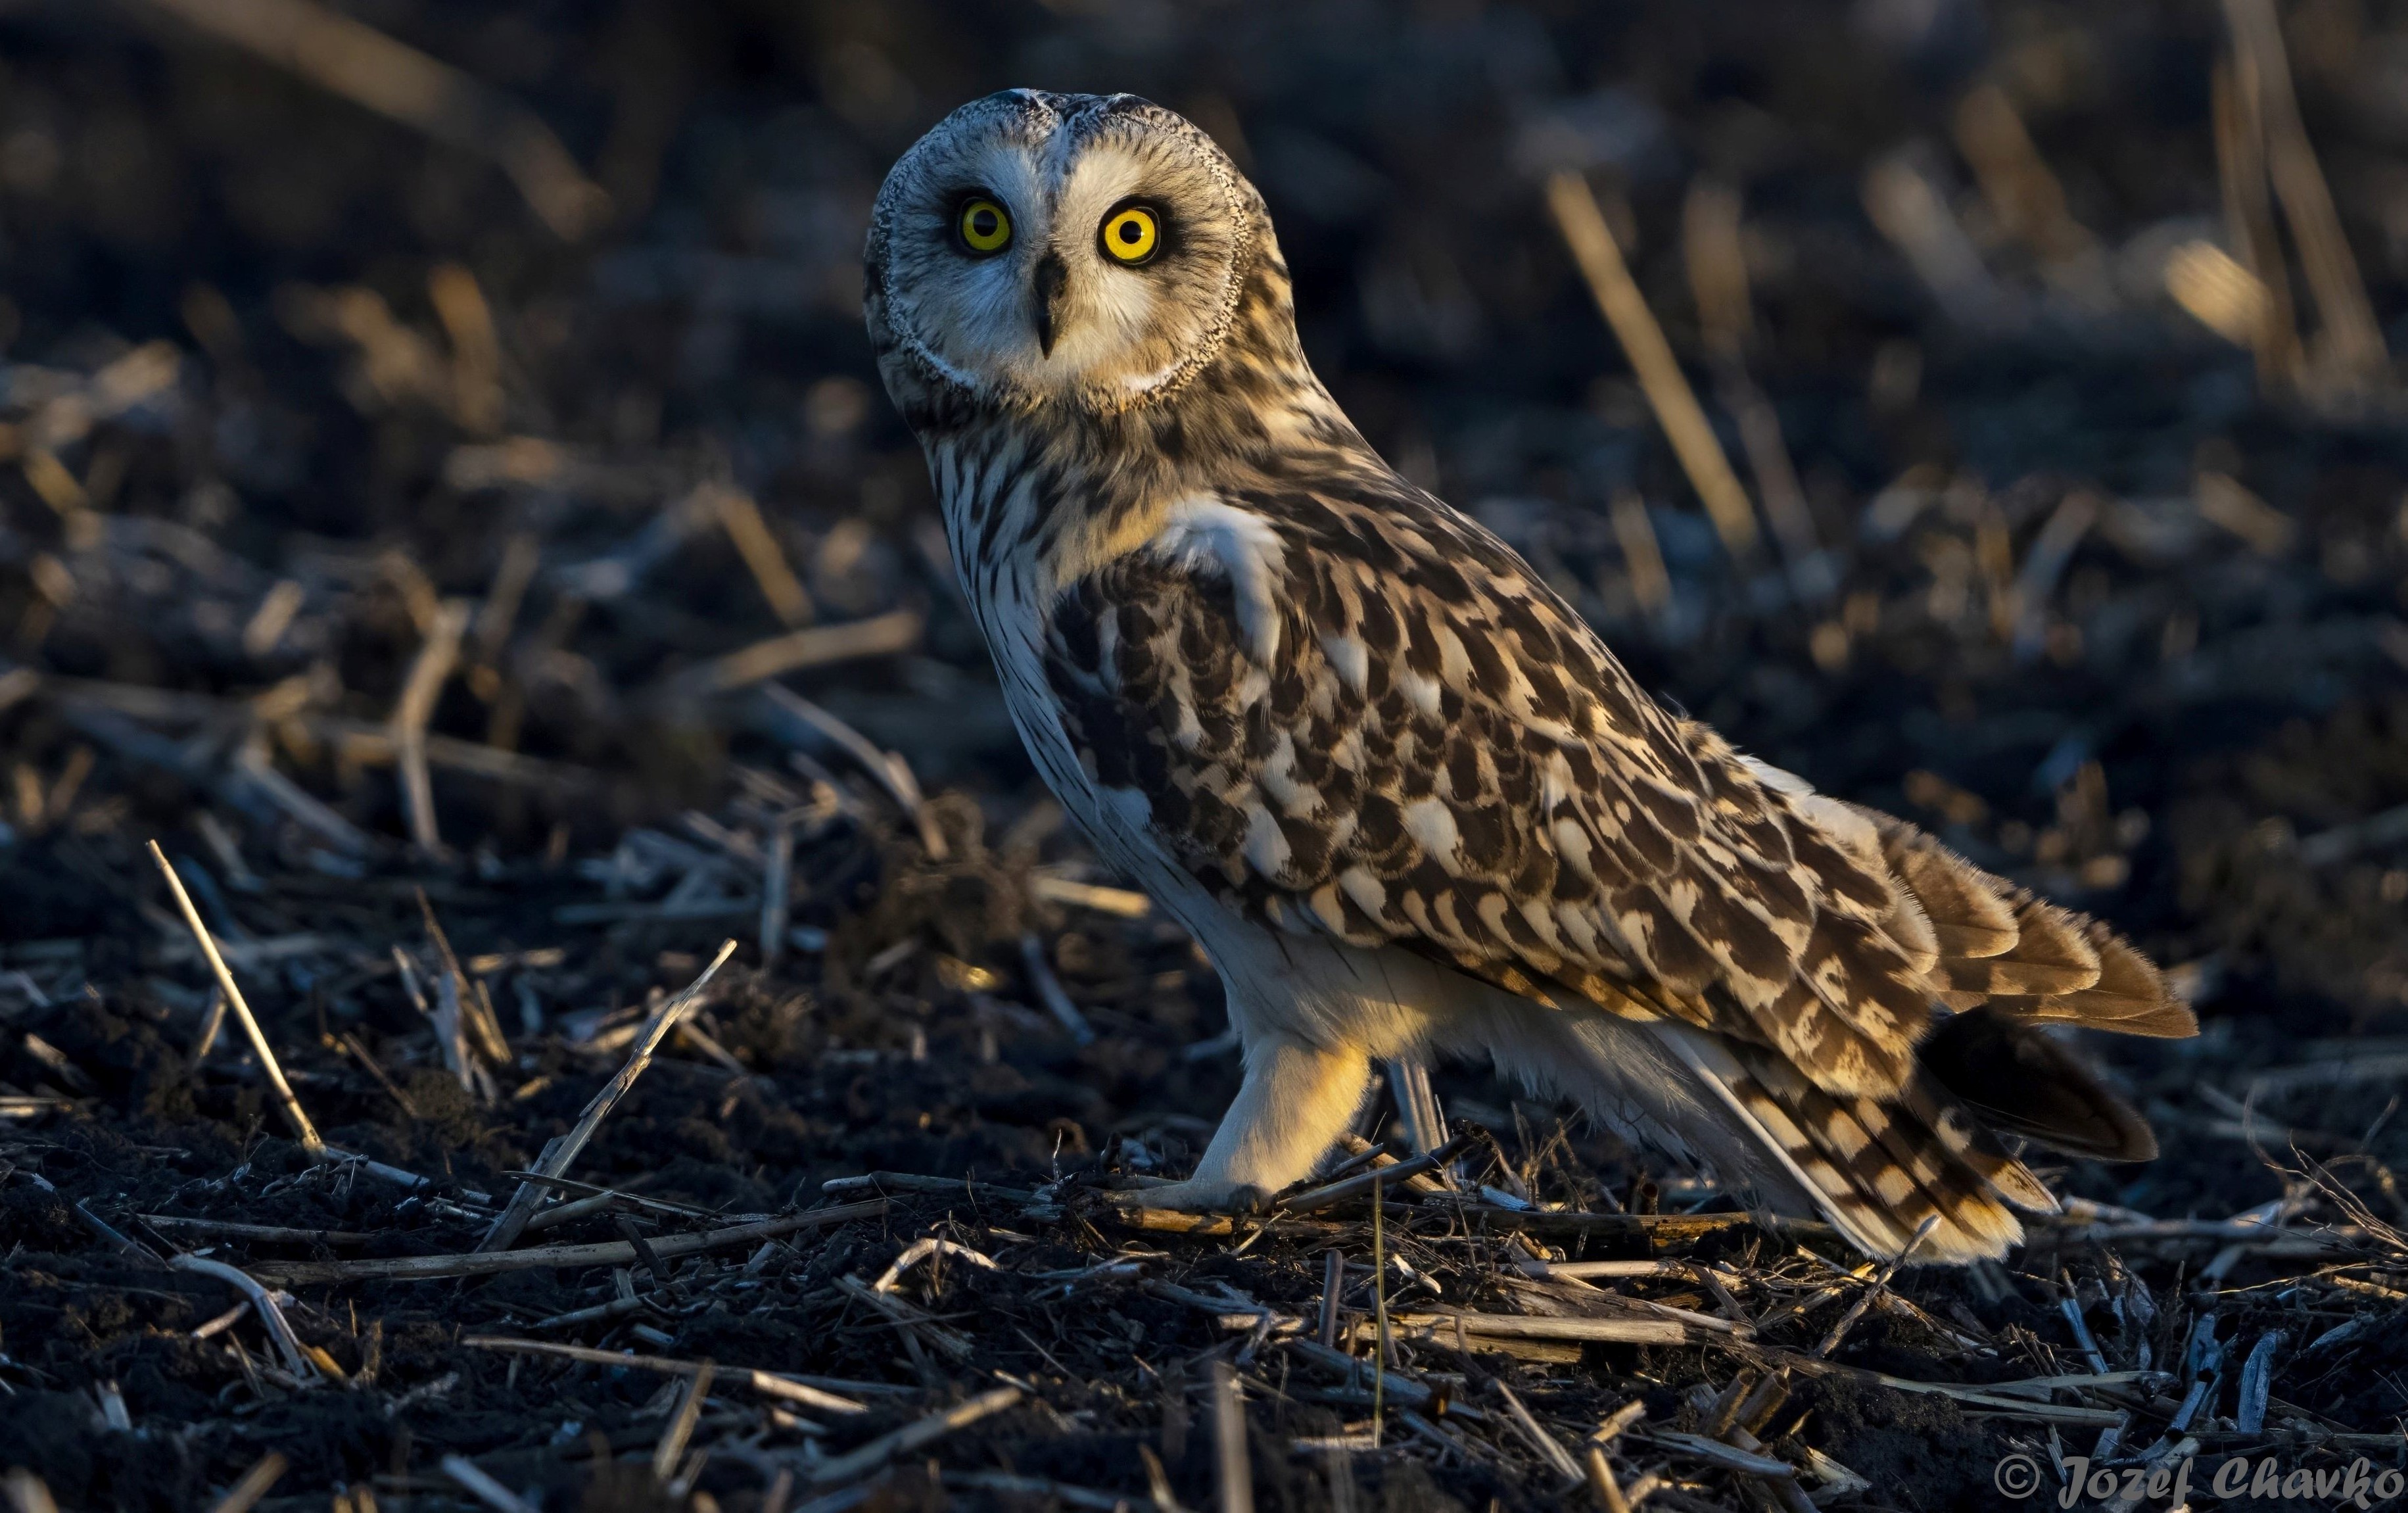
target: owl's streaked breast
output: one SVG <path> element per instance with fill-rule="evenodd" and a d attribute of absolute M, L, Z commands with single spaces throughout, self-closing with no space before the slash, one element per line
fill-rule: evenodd
<path fill-rule="evenodd" d="M 1100 790 L 1065 728 L 1060 704 L 1047 674 L 1043 656 L 1058 596 L 1054 565 L 1047 558 L 1045 521 L 1091 513 L 1094 500 L 1079 480 L 1030 463 L 1028 450 L 1013 438 L 973 432 L 930 444 L 929 459 L 957 577 L 990 650 L 1012 720 L 1046 784 L 1114 864 L 1133 878 L 1151 879 L 1162 870 L 1160 847 L 1145 833 L 1146 807 L 1140 797 Z"/>

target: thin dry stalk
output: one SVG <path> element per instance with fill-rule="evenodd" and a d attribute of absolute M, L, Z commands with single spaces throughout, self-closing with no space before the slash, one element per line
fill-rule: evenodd
<path fill-rule="evenodd" d="M 2246 75 L 2254 79 L 2266 171 L 2292 229 L 2307 281 L 2323 322 L 2315 357 L 2325 385 L 2340 391 L 2362 390 L 2379 381 L 2388 362 L 2384 340 L 2326 180 L 2301 119 L 2280 24 L 2271 0 L 2225 0 L 2224 8 L 2237 57 L 2245 61 Z"/>
<path fill-rule="evenodd" d="M 287 1458 L 280 1453 L 271 1451 L 256 1462 L 213 1507 L 212 1513 L 245 1513 L 258 1504 L 267 1491 L 282 1476 L 288 1465 Z"/>
<path fill-rule="evenodd" d="M 1254 1513 L 1251 1464 L 1244 1408 L 1235 1368 L 1226 1360 L 1214 1360 L 1211 1366 L 1211 1387 L 1215 1452 L 1217 1501 L 1220 1513 Z"/>
<path fill-rule="evenodd" d="M 329 1262 L 300 1261 L 256 1263 L 258 1271 L 289 1287 L 368 1279 L 412 1280 L 482 1275 L 548 1267 L 625 1266 L 639 1260 L 638 1247 L 625 1240 L 494 1253 L 476 1252 Z M 888 1204 L 878 1199 L 695 1234 L 660 1237 L 647 1242 L 652 1257 L 664 1261 L 720 1248 L 752 1244 L 802 1231 L 883 1215 Z"/>
<path fill-rule="evenodd" d="M 1599 1444 L 1609 1444 L 1646 1417 L 1646 1408 L 1643 1400 L 1634 1399 L 1619 1407 L 1603 1420 L 1589 1438 Z"/>
<path fill-rule="evenodd" d="M 1319 1316 L 1317 1341 L 1325 1347 L 1335 1347 L 1340 1313 L 1340 1304 L 1343 1282 L 1343 1257 L 1341 1251 L 1331 1249 L 1325 1253 L 1324 1285 Z"/>
<path fill-rule="evenodd" d="M 2264 297 L 2249 304 L 2256 322 L 2249 337 L 2261 391 L 2270 395 L 2287 394 L 2300 381 L 2302 359 L 2289 276 L 2269 194 L 2258 61 L 2245 52 L 2215 66 L 2211 81 L 2214 126 L 2227 238 L 2239 252 L 2243 268 L 2254 278 Z"/>
<path fill-rule="evenodd" d="M 439 1463 L 444 1474 L 497 1513 L 538 1513 L 536 1508 L 466 1458 L 455 1453 L 444 1455 Z"/>
<path fill-rule="evenodd" d="M 1356 1513 L 1357 1502 L 1351 1451 L 1341 1446 L 1333 1446 L 1326 1450 L 1325 1460 L 1326 1479 L 1329 1494 L 1331 1513 Z"/>
<path fill-rule="evenodd" d="M 1059 981 L 1046 957 L 1043 944 L 1034 932 L 1025 932 L 1020 942 L 1024 967 L 1037 996 L 1075 1044 L 1083 1046 L 1095 1041 L 1095 1031 Z"/>
<path fill-rule="evenodd" d="M 1008 1386 L 991 1390 L 953 1407 L 928 1416 L 864 1445 L 847 1454 L 827 1460 L 810 1472 L 810 1480 L 823 1486 L 855 1480 L 898 1457 L 912 1452 L 957 1430 L 1017 1405 L 1024 1395 L 1021 1389 Z"/>
<path fill-rule="evenodd" d="M 474 611 L 466 599 L 445 600 L 424 634 L 389 723 L 403 800 L 414 844 L 430 855 L 440 855 L 442 848 L 434 804 L 426 751 L 427 726 L 443 686 L 458 663 L 461 643 Z"/>
<path fill-rule="evenodd" d="M 1364 1195 L 1374 1195 L 1376 1215 L 1378 1191 L 1389 1186 L 1402 1184 L 1412 1177 L 1439 1170 L 1480 1138 L 1478 1130 L 1466 1129 L 1434 1149 L 1403 1160 L 1297 1194 L 1280 1203 L 1283 1211 L 1289 1214 L 1312 1213 Z"/>
<path fill-rule="evenodd" d="M 5 1495 L 11 1513 L 58 1513 L 57 1505 L 46 1483 L 24 1467 L 11 1467 L 0 1479 L 0 1495 Z"/>
<path fill-rule="evenodd" d="M 494 1064 L 508 1066 L 511 1049 L 487 1000 L 478 989 L 454 951 L 423 886 L 414 890 L 427 935 L 436 947 L 452 987 L 458 997 L 463 1028 L 473 1037 L 479 1052 Z"/>
<path fill-rule="evenodd" d="M 324 1148 L 326 1158 L 351 1165 L 361 1173 L 411 1190 L 423 1190 L 437 1186 L 433 1179 L 329 1146 Z M 459 1198 L 480 1206 L 491 1205 L 492 1196 L 472 1189 L 457 1189 Z"/>
<path fill-rule="evenodd" d="M 924 1236 L 914 1242 L 903 1251 L 872 1286 L 872 1290 L 882 1293 L 896 1292 L 903 1275 L 922 1261 L 936 1257 L 940 1266 L 944 1256 L 957 1257 L 988 1271 L 1001 1270 L 993 1259 L 971 1247 L 932 1236 Z"/>
<path fill-rule="evenodd" d="M 1575 1483 L 1583 1478 L 1582 1469 L 1562 1444 L 1541 1426 L 1508 1383 L 1499 1377 L 1492 1385 L 1508 1410 L 1509 1419 L 1533 1449 L 1555 1469 L 1565 1483 Z"/>
<path fill-rule="evenodd" d="M 910 767 L 898 754 L 884 751 L 834 713 L 774 683 L 763 690 L 779 710 L 830 740 L 862 767 L 912 819 L 931 860 L 948 860 L 950 851 Z"/>
<path fill-rule="evenodd" d="M 781 1467 L 773 1477 L 761 1504 L 761 1513 L 787 1513 L 787 1505 L 794 1490 L 795 1477 L 791 1467 Z"/>
<path fill-rule="evenodd" d="M 1628 575 L 1633 595 L 1643 613 L 1659 617 L 1671 606 L 1671 582 L 1642 497 L 1636 490 L 1618 490 L 1609 502 L 1609 515 Z"/>
<path fill-rule="evenodd" d="M 537 1177 L 560 1177 L 573 1163 L 604 1119 L 649 1065 L 663 1042 L 736 949 L 736 940 L 726 940 L 697 978 L 653 1015 L 619 1073 L 591 1101 L 569 1133 L 548 1145 L 533 1172 Z M 480 1253 L 502 1251 L 516 1242 L 547 1189 L 539 1182 L 523 1181 L 504 1211 L 476 1248 Z"/>
<path fill-rule="evenodd" d="M 1828 591 L 1828 574 L 1818 577 L 1811 566 L 1819 546 L 1812 515 L 1772 405 L 1753 378 L 1746 362 L 1746 347 L 1754 326 L 1751 292 L 1742 234 L 1742 201 L 1733 189 L 1701 179 L 1694 182 L 1684 208 L 1684 246 L 1692 288 L 1724 406 L 1733 416 L 1770 524 L 1795 588 L 1801 598 L 1816 598 Z"/>
<path fill-rule="evenodd" d="M 795 830 L 792 816 L 781 816 L 772 826 L 765 857 L 759 948 L 764 971 L 775 966 L 782 958 L 787 944 L 791 914 L 791 883 L 794 858 Z"/>
<path fill-rule="evenodd" d="M 1744 1451 L 1716 1439 L 1681 1432 L 1656 1429 L 1646 1436 L 1652 1441 L 1708 1463 L 1752 1477 L 1795 1477 L 1795 1468 L 1775 1458 Z"/>
<path fill-rule="evenodd" d="M 718 518 L 777 617 L 789 627 L 801 627 L 812 619 L 814 611 L 810 598 L 793 570 L 755 500 L 742 490 L 719 485 L 710 496 Z"/>
<path fill-rule="evenodd" d="M 310 1229 L 254 1224 L 213 1218 L 138 1213 L 136 1217 L 145 1223 L 159 1228 L 181 1228 L 235 1238 L 282 1243 L 337 1246 L 366 1244 L 377 1237 L 370 1233 L 322 1229 Z"/>
<path fill-rule="evenodd" d="M 1956 144 L 1973 168 L 1984 195 L 2000 223 L 2048 263 L 2065 265 L 2091 256 L 2098 251 L 2095 239 L 2071 215 L 2060 182 L 2034 143 L 2022 118 L 2006 92 L 1995 83 L 1982 83 L 1970 90 L 1958 103 L 1952 124 Z"/>
<path fill-rule="evenodd" d="M 1585 277 L 1596 303 L 1614 331 L 1652 408 L 1725 544 L 1733 556 L 1743 555 L 1756 546 L 1756 531 L 1752 508 L 1661 329 L 1635 282 L 1592 191 L 1581 176 L 1568 171 L 1555 173 L 1548 181 L 1548 201 L 1560 232 Z"/>
<path fill-rule="evenodd" d="M 499 660 L 526 594 L 541 563 L 542 547 L 539 538 L 528 530 L 512 533 L 505 542 L 484 601 L 478 612 L 473 629 L 479 658 L 489 666 Z"/>
<path fill-rule="evenodd" d="M 1584 1458 L 1585 1474 L 1592 1494 L 1604 1513 L 1629 1513 L 1630 1506 L 1624 1495 L 1602 1445 L 1591 1444 L 1586 1448 Z"/>
<path fill-rule="evenodd" d="M 356 1032 L 346 1030 L 338 1038 L 338 1042 L 394 1102 L 406 1117 L 414 1119 L 422 1117 L 419 1109 L 392 1078 Z M 213 994 L 213 1002 L 222 1003 L 223 996 Z"/>
<path fill-rule="evenodd" d="M 150 0 L 158 8 L 355 103 L 452 146 L 491 159 L 510 178 L 540 220 L 565 240 L 578 240 L 599 227 L 610 215 L 609 196 L 583 174 L 555 134 L 529 108 L 469 76 L 354 19 L 302 0 Z"/>
<path fill-rule="evenodd" d="M 180 1253 L 168 1261 L 174 1269 L 212 1276 L 233 1285 L 248 1298 L 274 1341 L 288 1371 L 304 1381 L 314 1379 L 319 1375 L 272 1294 L 262 1284 L 238 1268 L 228 1263 Z"/>
<path fill-rule="evenodd" d="M 904 653 L 919 644 L 924 622 L 918 612 L 904 610 L 857 621 L 802 628 L 768 639 L 702 664 L 683 679 L 683 686 L 695 692 L 709 694 L 727 693 L 798 670 L 844 661 Z"/>
<path fill-rule="evenodd" d="M 1426 1061 L 1415 1055 L 1388 1060 L 1384 1066 L 1386 1077 L 1407 1127 L 1408 1142 L 1416 1153 L 1426 1153 L 1447 1144 L 1449 1137 L 1443 1114 L 1431 1084 Z M 1443 1180 L 1443 1169 L 1439 1174 Z"/>
<path fill-rule="evenodd" d="M 484 1104 L 491 1105 L 499 1095 L 489 1071 L 470 1045 L 467 1030 L 472 1018 L 455 980 L 448 972 L 436 973 L 437 1007 L 432 1019 L 446 1058 L 466 1090 Z"/>
<path fill-rule="evenodd" d="M 1816 1358 L 1827 1358 L 1836 1349 L 1850 1329 L 1886 1290 L 1895 1273 L 1937 1227 L 1940 1216 L 1934 1215 L 1925 1219 L 1899 1255 L 1885 1261 L 1878 1272 L 1812 1353 Z"/>
<path fill-rule="evenodd" d="M 499 433 L 504 421 L 506 398 L 501 382 L 502 351 L 492 310 L 473 273 L 456 263 L 442 263 L 428 272 L 428 295 L 453 350 L 451 381 L 452 410 L 458 424 L 472 435 L 490 436 Z"/>
<path fill-rule="evenodd" d="M 212 936 L 208 932 L 182 882 L 154 839 L 148 847 L 176 900 L 186 923 L 216 977 L 219 987 L 243 1027 L 285 1117 L 296 1138 L 313 1159 L 322 1156 L 325 1148 L 322 1140 L 302 1108 Z"/>
<path fill-rule="evenodd" d="M 369 836 L 272 765 L 264 735 L 246 742 L 236 754 L 233 765 L 241 784 L 280 808 L 302 827 L 318 834 L 343 855 L 356 857 L 373 855 L 379 847 Z"/>
<path fill-rule="evenodd" d="M 194 1040 L 191 1059 L 196 1064 L 206 1059 L 213 1048 L 223 1025 L 227 1011 L 227 999 L 222 987 L 213 987 L 201 1030 Z"/>
<path fill-rule="evenodd" d="M 2035 660 L 2045 645 L 2048 624 L 2048 607 L 2059 580 L 2080 544 L 2100 513 L 2100 499 L 2086 489 L 2069 491 L 2044 524 L 2029 550 L 2012 591 L 2014 612 L 2013 648 L 2018 663 Z"/>
<path fill-rule="evenodd" d="M 1972 332 L 1991 333 L 2014 327 L 2022 313 L 1989 272 L 1980 252 L 1950 207 L 1944 194 L 1917 163 L 1912 151 L 1900 151 L 1878 159 L 1865 170 L 1860 197 L 1876 228 L 1896 246 L 1936 301 L 1954 322 Z"/>
<path fill-rule="evenodd" d="M 512 1353 L 542 1355 L 579 1362 L 652 1371 L 666 1375 L 695 1376 L 704 1363 L 570 1345 L 502 1336 L 466 1335 L 460 1342 L 464 1347 Z M 759 1391 L 833 1414 L 851 1415 L 869 1411 L 867 1405 L 782 1375 L 752 1368 L 716 1366 L 717 1376 Z"/>
<path fill-rule="evenodd" d="M 1417 1313 L 1398 1315 L 1389 1321 L 1393 1332 L 1446 1345 L 1460 1337 L 1487 1340 L 1504 1340 L 1670 1344 L 1729 1337 L 1727 1321 L 1712 1320 L 1721 1328 L 1709 1329 L 1671 1318 L 1608 1318 L 1533 1316 L 1483 1313 Z"/>
<path fill-rule="evenodd" d="M 1384 1418 L 1384 1391 L 1389 1372 L 1395 1367 L 1384 1279 L 1384 1234 L 1383 1219 L 1384 1205 L 1382 1189 L 1383 1173 L 1376 1170 L 1369 1174 L 1371 1202 L 1372 1278 L 1375 1330 L 1374 1336 L 1372 1428 L 1375 1444 L 1383 1437 Z"/>
<path fill-rule="evenodd" d="M 653 1480 L 665 1484 L 672 1479 L 684 1454 L 716 1372 L 715 1363 L 707 1358 L 697 1363 L 693 1373 L 686 1377 L 676 1407 L 654 1448 L 652 1463 Z"/>
<path fill-rule="evenodd" d="M 1140 1445 L 1140 1454 L 1147 1477 L 1150 1494 L 1159 1513 L 1184 1513 L 1176 1498 L 1159 1456 L 1151 1446 Z"/>

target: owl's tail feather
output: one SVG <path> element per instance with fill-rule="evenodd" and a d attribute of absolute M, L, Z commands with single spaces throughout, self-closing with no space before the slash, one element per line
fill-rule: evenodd
<path fill-rule="evenodd" d="M 1997 1011 L 1996 1006 L 1959 1013 L 1943 1018 L 1915 1049 L 1923 1073 L 1990 1131 L 2021 1136 L 2066 1153 L 2114 1161 L 2147 1161 L 2158 1154 L 2156 1139 L 2146 1121 L 2096 1080 L 2076 1058 L 2041 1029 Z"/>
<path fill-rule="evenodd" d="M 1936 958 L 1928 970 L 1948 1009 L 1962 1011 L 1985 1006 L 2014 1018 L 2068 1023 L 2119 1033 L 2178 1039 L 2197 1033 L 2197 1017 L 2172 991 L 2157 967 L 2103 923 L 2044 901 L 2028 890 L 1978 868 L 1913 825 L 1879 811 L 1847 806 L 1872 825 L 1890 872 L 1910 891 L 1929 925 Z"/>
<path fill-rule="evenodd" d="M 2058 1208 L 2053 1196 L 1966 1108 L 1948 1085 L 1921 1067 L 1897 1097 L 1882 1100 L 1836 1096 L 1814 1087 L 1776 1051 L 1666 1023 L 1656 1028 L 1659 1038 L 1752 1138 L 1761 1188 L 1808 1201 L 1851 1243 L 1870 1256 L 1897 1257 L 1909 1251 L 1913 1261 L 1952 1263 L 2002 1256 L 2023 1234 L 2013 1209 L 2047 1213 Z M 1915 1236 L 1928 1219 L 1931 1229 L 1917 1244 Z"/>

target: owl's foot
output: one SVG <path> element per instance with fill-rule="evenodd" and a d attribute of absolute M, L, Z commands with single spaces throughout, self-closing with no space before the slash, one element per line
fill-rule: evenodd
<path fill-rule="evenodd" d="M 1132 1208 L 1248 1214 L 1267 1210 L 1270 1197 L 1307 1176 L 1355 1113 L 1369 1080 L 1369 1060 L 1357 1045 L 1319 1046 L 1283 1033 L 1262 1034 L 1248 1045 L 1246 1073 L 1240 1091 L 1188 1180 L 1114 1194 L 1114 1203 Z"/>
<path fill-rule="evenodd" d="M 1113 1193 L 1111 1200 L 1122 1207 L 1213 1213 L 1258 1214 L 1268 1206 L 1268 1195 L 1258 1185 L 1205 1178 L 1200 1178 Z"/>

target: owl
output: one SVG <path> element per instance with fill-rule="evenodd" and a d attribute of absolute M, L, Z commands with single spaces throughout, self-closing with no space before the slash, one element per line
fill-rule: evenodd
<path fill-rule="evenodd" d="M 2154 1156 L 2152 1132 L 2042 1028 L 2049 1024 L 2179 1037 L 2197 1026 L 2151 963 L 2111 930 L 1979 869 L 1903 820 L 1823 794 L 1654 701 L 1573 608 L 1497 537 L 1384 464 L 1315 377 L 1297 341 L 1288 272 L 1261 196 L 1205 133 L 1144 99 L 1010 90 L 956 109 L 898 160 L 877 197 L 866 251 L 866 322 L 887 392 L 924 446 L 959 579 L 1034 765 L 1103 855 L 1191 932 L 1220 974 L 1243 1047 L 1242 1085 L 1190 1179 L 1144 1193 L 1151 1205 L 1244 1209 L 1307 1177 L 1356 1117 L 1381 1060 L 1417 1056 L 1484 1058 L 1539 1094 L 1572 1100 L 1608 1128 L 1706 1168 L 1772 1212 L 1821 1216 L 1865 1253 L 1942 1262 L 2001 1255 L 2022 1233 L 2016 1214 L 2057 1207 L 2008 1139 L 2117 1161 Z"/>

